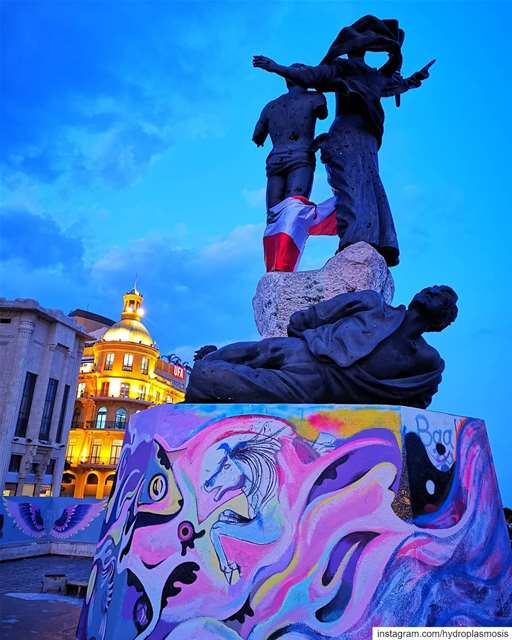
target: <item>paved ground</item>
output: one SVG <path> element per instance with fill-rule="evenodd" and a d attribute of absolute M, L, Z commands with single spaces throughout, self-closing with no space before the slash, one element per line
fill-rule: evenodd
<path fill-rule="evenodd" d="M 73 640 L 79 616 L 81 601 L 74 599 L 51 600 L 29 599 L 17 597 L 7 594 L 29 594 L 27 598 L 40 597 L 42 577 L 46 573 L 65 573 L 69 579 L 87 580 L 93 559 L 84 559 L 53 556 L 38 557 L 0 563 L 0 639 L 5 640 L 27 640 L 34 637 L 40 640 Z"/>

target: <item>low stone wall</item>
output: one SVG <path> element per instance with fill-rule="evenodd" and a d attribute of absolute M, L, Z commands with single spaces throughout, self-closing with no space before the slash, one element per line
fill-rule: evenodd
<path fill-rule="evenodd" d="M 320 405 L 181 405 L 155 407 L 133 417 L 127 429 L 114 493 L 110 499 L 78 631 L 79 639 L 251 640 L 370 639 L 373 626 L 512 626 L 512 555 L 484 423 L 477 419 L 401 407 Z"/>
<path fill-rule="evenodd" d="M 99 538 L 105 505 L 105 501 L 59 497 L 54 498 L 4 497 L 0 503 L 0 561 L 49 554 L 92 557 Z"/>

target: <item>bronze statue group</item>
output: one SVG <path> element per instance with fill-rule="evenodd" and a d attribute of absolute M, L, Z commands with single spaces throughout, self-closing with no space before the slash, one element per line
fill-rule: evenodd
<path fill-rule="evenodd" d="M 310 198 L 315 167 L 315 152 L 319 149 L 334 194 L 339 250 L 362 241 L 374 247 L 391 267 L 399 263 L 399 247 L 388 200 L 379 175 L 378 152 L 382 141 L 384 117 L 381 98 L 394 96 L 398 106 L 401 93 L 420 86 L 429 75 L 431 62 L 408 78 L 401 75 L 403 33 L 396 20 L 381 20 L 372 16 L 366 16 L 340 31 L 319 66 L 297 64 L 283 66 L 264 56 L 254 56 L 253 66 L 280 75 L 286 80 L 288 92 L 265 106 L 256 125 L 253 141 L 262 146 L 269 134 L 273 145 L 266 164 L 268 222 L 275 221 L 277 206 L 287 198 Z M 196 359 L 186 394 L 186 402 L 309 403 L 401 404 L 424 408 L 428 406 L 441 380 L 444 363 L 438 353 L 422 336 L 424 332 L 444 330 L 457 316 L 457 295 L 449 286 L 436 286 L 421 290 L 406 308 L 387 305 L 380 294 L 371 290 L 342 294 L 291 315 L 287 337 L 232 344 L 217 350 L 203 349 Z M 324 91 L 336 94 L 336 113 L 328 133 L 315 138 L 315 122 L 328 116 Z M 387 61 L 379 70 L 370 66 L 364 60 L 367 51 L 388 53 Z"/>

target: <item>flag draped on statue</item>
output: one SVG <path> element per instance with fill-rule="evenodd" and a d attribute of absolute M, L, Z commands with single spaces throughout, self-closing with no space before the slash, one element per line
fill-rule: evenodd
<path fill-rule="evenodd" d="M 263 239 L 265 261 L 267 272 L 274 271 L 292 272 L 296 270 L 298 264 L 308 236 L 313 235 L 337 235 L 336 222 L 335 200 L 334 196 L 317 205 L 302 196 L 292 196 L 285 199 L 276 205 L 270 210 L 273 215 L 271 222 L 267 224 Z"/>

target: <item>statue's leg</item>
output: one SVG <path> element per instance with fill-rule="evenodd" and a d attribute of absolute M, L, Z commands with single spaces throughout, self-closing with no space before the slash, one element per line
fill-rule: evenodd
<path fill-rule="evenodd" d="M 296 195 L 300 195 L 309 198 L 312 189 L 314 173 L 314 166 L 302 166 L 289 172 L 286 179 L 286 186 L 285 197 Z"/>
<path fill-rule="evenodd" d="M 337 232 L 340 239 L 340 247 L 359 241 L 351 239 L 357 235 L 356 229 L 358 222 L 358 191 L 357 184 L 354 184 L 354 165 L 358 160 L 349 152 L 342 153 L 335 147 L 325 145 L 321 149 L 321 159 L 326 166 L 328 181 L 335 195 L 336 203 Z"/>
<path fill-rule="evenodd" d="M 273 175 L 267 178 L 266 204 L 267 206 L 267 211 L 284 199 L 285 195 L 286 178 L 282 175 Z"/>
<path fill-rule="evenodd" d="M 311 402 L 320 401 L 322 397 L 322 378 L 310 356 L 309 361 L 293 363 L 278 370 L 251 367 L 246 365 L 223 362 L 219 360 L 211 361 L 207 358 L 198 362 L 194 366 L 186 393 L 186 402 L 244 402 L 261 403 L 265 402 L 292 403 Z"/>
<path fill-rule="evenodd" d="M 373 245 L 383 255 L 390 266 L 398 264 L 398 247 L 394 225 L 385 193 L 379 175 L 376 139 L 369 132 L 347 130 L 337 136 L 335 144 L 322 146 L 322 160 L 326 165 L 328 179 L 336 198 L 337 231 L 340 238 L 339 250 L 360 241 Z"/>

